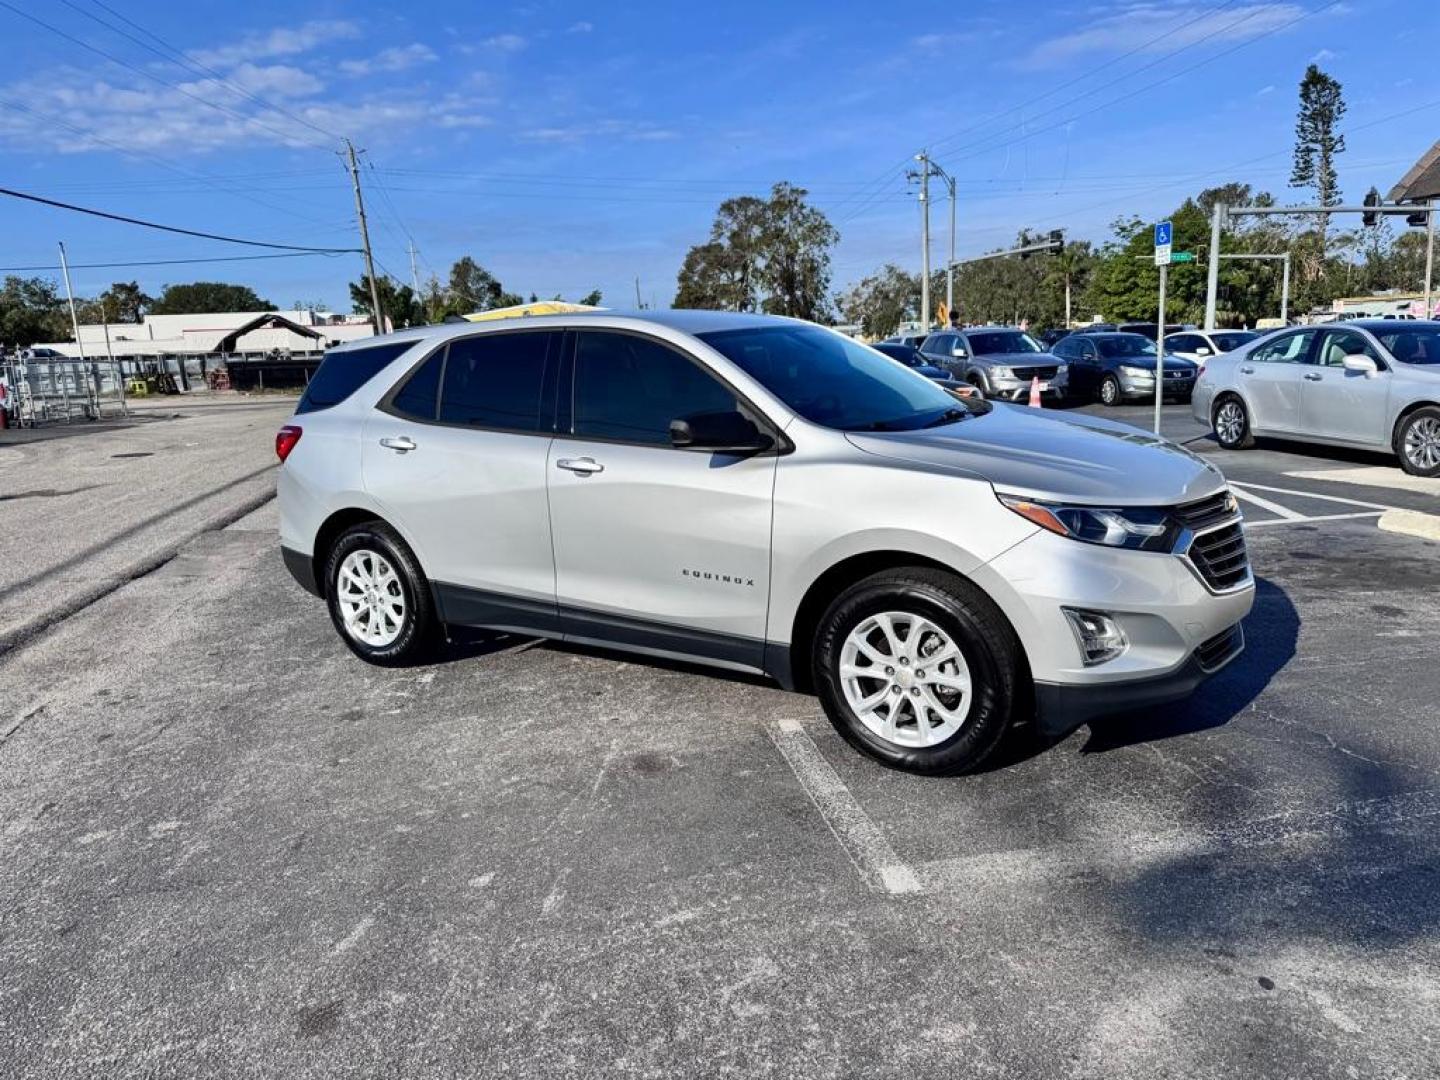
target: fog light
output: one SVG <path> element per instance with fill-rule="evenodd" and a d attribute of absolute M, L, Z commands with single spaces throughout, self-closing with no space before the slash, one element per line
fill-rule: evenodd
<path fill-rule="evenodd" d="M 1080 609 L 1062 608 L 1079 642 L 1085 666 L 1093 666 L 1113 660 L 1123 654 L 1128 647 L 1128 639 L 1117 622 L 1108 613 Z"/>

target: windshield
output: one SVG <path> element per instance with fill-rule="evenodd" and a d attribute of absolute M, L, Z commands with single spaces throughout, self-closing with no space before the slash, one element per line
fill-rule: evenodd
<path fill-rule="evenodd" d="M 985 355 L 1015 353 L 1040 353 L 1045 351 L 1043 346 L 1027 333 L 1020 331 L 1002 331 L 998 332 L 968 333 L 966 336 L 975 355 Z"/>
<path fill-rule="evenodd" d="M 1211 333 L 1211 339 L 1218 351 L 1222 353 L 1231 351 L 1257 339 L 1260 335 L 1254 332 L 1231 332 L 1227 333 Z"/>
<path fill-rule="evenodd" d="M 1376 335 L 1387 350 L 1399 361 L 1412 364 L 1440 365 L 1440 329 L 1414 328 L 1379 331 Z"/>
<path fill-rule="evenodd" d="M 1095 340 L 1101 355 L 1107 357 L 1156 356 L 1156 345 L 1146 338 L 1136 334 L 1118 334 L 1113 336 L 1101 336 Z"/>
<path fill-rule="evenodd" d="M 699 338 L 728 358 L 806 420 L 839 430 L 910 430 L 969 416 L 956 399 L 924 377 L 901 367 L 884 355 L 854 341 L 816 326 L 769 326 L 701 334 Z"/>

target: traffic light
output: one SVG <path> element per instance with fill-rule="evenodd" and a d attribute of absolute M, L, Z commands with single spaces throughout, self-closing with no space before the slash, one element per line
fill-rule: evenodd
<path fill-rule="evenodd" d="M 1421 210 L 1410 214 L 1406 218 L 1406 225 L 1412 227 L 1426 227 L 1428 211 Z"/>
<path fill-rule="evenodd" d="M 1053 246 L 1053 250 L 1057 253 L 1063 250 L 1064 242 L 1064 234 L 1063 230 L 1057 229 L 1049 232 L 1049 241 Z"/>
<path fill-rule="evenodd" d="M 1362 213 L 1362 220 L 1364 227 L 1374 227 L 1378 221 L 1379 213 L 1373 210 L 1367 210 Z M 1367 207 L 1374 207 L 1379 205 L 1381 201 L 1378 191 L 1373 189 L 1364 196 L 1363 205 Z"/>

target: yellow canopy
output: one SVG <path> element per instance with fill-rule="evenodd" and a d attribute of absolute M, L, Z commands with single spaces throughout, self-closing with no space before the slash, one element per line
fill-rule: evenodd
<path fill-rule="evenodd" d="M 476 322 L 519 317 L 604 310 L 598 307 L 555 300 L 533 302 L 464 315 L 465 320 Z"/>

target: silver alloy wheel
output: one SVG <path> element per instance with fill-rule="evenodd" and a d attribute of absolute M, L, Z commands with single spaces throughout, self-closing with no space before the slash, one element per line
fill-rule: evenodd
<path fill-rule="evenodd" d="M 1245 424 L 1244 408 L 1235 400 L 1226 400 L 1216 413 L 1215 424 L 1216 433 L 1221 443 L 1227 445 L 1235 445 L 1243 438 Z"/>
<path fill-rule="evenodd" d="M 966 660 L 951 636 L 930 620 L 916 614 L 891 611 L 866 617 L 854 627 L 843 643 L 840 660 L 840 682 L 847 703 L 864 726 L 883 740 L 905 747 L 935 746 L 951 738 L 965 722 L 973 699 L 971 677 Z"/>
<path fill-rule="evenodd" d="M 1101 398 L 1103 403 L 1107 405 L 1112 405 L 1116 403 L 1120 396 L 1118 384 L 1113 379 L 1108 377 L 1101 382 Z"/>
<path fill-rule="evenodd" d="M 337 603 L 346 632 L 357 641 L 373 648 L 383 648 L 393 643 L 403 630 L 407 614 L 406 599 L 398 574 L 385 556 L 371 549 L 359 549 L 350 553 L 341 564 L 335 583 Z"/>
<path fill-rule="evenodd" d="M 1404 453 L 1408 462 L 1417 469 L 1427 471 L 1440 466 L 1440 419 L 1426 416 L 1410 424 L 1406 430 L 1404 441 Z"/>

